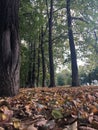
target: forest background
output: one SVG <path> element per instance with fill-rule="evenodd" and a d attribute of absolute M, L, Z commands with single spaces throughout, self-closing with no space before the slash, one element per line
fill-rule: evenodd
<path fill-rule="evenodd" d="M 20 79 L 21 87 L 33 87 L 40 86 L 44 87 L 47 86 L 51 87 L 55 86 L 70 85 L 74 86 L 90 84 L 97 84 L 98 76 L 98 66 L 97 62 L 98 56 L 98 1 L 96 0 L 68 0 L 39 0 L 21 0 L 20 5 L 19 15 L 20 27 L 21 51 L 21 60 Z"/>

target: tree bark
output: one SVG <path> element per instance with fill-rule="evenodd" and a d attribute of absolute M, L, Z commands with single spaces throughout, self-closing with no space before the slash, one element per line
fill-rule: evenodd
<path fill-rule="evenodd" d="M 37 70 L 37 76 L 36 80 L 37 88 L 39 86 L 39 82 L 40 70 L 40 50 L 41 52 L 40 47 L 40 39 L 39 37 L 39 41 L 38 54 L 38 59 L 37 63 L 38 61 Z"/>
<path fill-rule="evenodd" d="M 43 34 L 44 36 L 43 32 L 43 28 L 42 27 L 41 36 L 41 48 L 42 62 L 42 87 L 45 87 L 46 85 L 46 72 L 45 59 L 44 50 L 43 37 L 44 39 Z"/>
<path fill-rule="evenodd" d="M 54 67 L 53 58 L 53 52 L 52 39 L 52 26 L 53 12 L 53 0 L 51 0 L 50 5 L 50 10 L 49 23 L 49 64 L 50 70 L 49 68 L 50 74 L 50 83 L 49 87 L 54 87 L 55 85 L 54 71 Z"/>
<path fill-rule="evenodd" d="M 70 0 L 66 0 L 67 2 L 66 8 L 67 10 L 67 17 L 68 31 L 69 42 L 71 55 L 71 62 L 72 76 L 72 86 L 79 86 L 78 70 L 77 62 L 77 58 L 75 48 L 74 40 L 72 28 L 72 19 L 70 9 Z"/>
<path fill-rule="evenodd" d="M 35 87 L 35 82 L 36 76 L 35 72 L 36 74 L 35 68 L 36 56 L 36 50 L 35 46 L 36 48 L 35 44 L 36 44 L 34 41 L 33 48 L 33 64 L 32 68 L 33 66 L 32 71 L 32 87 Z"/>
<path fill-rule="evenodd" d="M 20 48 L 19 42 L 18 25 L 18 16 L 19 4 L 19 0 L 0 0 L 0 96 L 13 96 L 17 94 L 19 89 L 19 72 L 20 68 L 19 59 L 19 52 L 20 52 L 19 48 Z"/>

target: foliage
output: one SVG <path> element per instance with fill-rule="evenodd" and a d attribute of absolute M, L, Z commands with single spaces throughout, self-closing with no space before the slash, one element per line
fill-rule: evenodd
<path fill-rule="evenodd" d="M 57 80 L 57 84 L 58 86 L 71 85 L 71 73 L 66 69 L 67 70 L 64 69 L 63 71 L 56 74 Z"/>
<path fill-rule="evenodd" d="M 65 81 L 63 80 L 65 80 L 65 76 L 62 74 L 58 74 L 57 79 L 57 85 L 60 86 L 64 86 L 65 85 Z"/>
<path fill-rule="evenodd" d="M 88 84 L 86 83 L 92 84 L 90 83 L 97 85 L 98 83 L 98 66 L 94 67 L 96 68 L 90 70 L 89 72 L 84 72 L 87 70 L 80 72 L 81 84 Z"/>
<path fill-rule="evenodd" d="M 20 75 L 20 85 L 21 87 L 25 87 L 26 85 L 27 78 L 29 65 L 28 62 L 29 64 L 29 51 L 27 45 L 28 44 L 24 42 L 24 44 L 21 44 L 21 62 Z"/>

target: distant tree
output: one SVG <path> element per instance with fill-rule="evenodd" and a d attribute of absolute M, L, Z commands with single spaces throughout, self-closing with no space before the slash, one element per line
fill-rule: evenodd
<path fill-rule="evenodd" d="M 44 35 L 43 28 L 42 26 L 41 35 L 41 48 L 42 62 L 42 87 L 45 87 L 46 85 L 46 72 L 45 59 L 45 53 L 44 50 L 45 52 L 44 45 L 44 40 L 43 42 L 44 38 Z"/>
<path fill-rule="evenodd" d="M 98 67 L 96 63 L 96 65 L 92 64 L 94 62 L 92 61 L 91 60 L 92 63 L 86 64 L 83 66 L 79 66 L 79 69 L 80 81 L 82 85 L 85 84 L 89 83 L 90 86 L 94 81 L 94 80 L 98 81 Z"/>
<path fill-rule="evenodd" d="M 72 19 L 71 15 L 70 6 L 71 1 L 69 0 L 65 0 L 67 1 L 66 4 L 67 2 L 66 6 L 67 12 L 67 16 L 68 30 L 69 43 L 70 47 L 71 57 L 71 62 L 72 76 L 72 86 L 79 86 L 78 70 L 77 61 L 77 59 L 75 47 L 73 34 L 72 25 Z"/>
<path fill-rule="evenodd" d="M 19 46 L 20 46 L 19 43 L 18 25 L 18 16 L 19 4 L 19 0 L 0 0 L 0 96 L 13 96 L 17 94 L 19 89 L 19 56 L 19 51 L 20 53 Z"/>
<path fill-rule="evenodd" d="M 39 41 L 38 50 L 38 54 L 37 58 L 38 56 L 37 61 L 37 72 L 36 81 L 36 85 L 39 86 L 39 82 L 40 76 L 39 78 L 40 74 L 40 68 L 41 64 L 41 60 L 40 56 L 41 58 L 40 53 L 41 52 L 40 45 L 40 38 L 39 36 Z"/>
<path fill-rule="evenodd" d="M 20 50 L 21 54 L 21 59 L 20 64 L 21 62 L 20 71 L 20 86 L 22 87 L 26 87 L 27 86 L 27 82 L 26 84 L 28 75 L 29 63 L 28 65 L 29 59 L 29 50 L 27 44 L 26 45 L 21 43 L 21 52 Z"/>
<path fill-rule="evenodd" d="M 56 74 L 56 80 L 58 81 L 56 81 L 58 86 L 71 85 L 71 75 L 70 71 L 69 71 L 66 69 Z"/>
<path fill-rule="evenodd" d="M 64 86 L 65 84 L 65 78 L 63 74 L 59 74 L 57 77 L 57 85 L 60 86 Z"/>
<path fill-rule="evenodd" d="M 29 68 L 28 73 L 27 86 L 30 87 L 35 87 L 36 71 L 35 72 L 36 67 L 35 69 L 36 59 L 36 44 L 35 46 L 36 43 L 35 42 L 33 43 L 30 42 L 29 45 Z"/>
<path fill-rule="evenodd" d="M 32 87 L 35 87 L 36 81 L 35 83 L 36 77 L 36 67 L 35 69 L 36 63 L 36 42 L 34 42 L 33 47 L 33 60 L 32 73 Z"/>

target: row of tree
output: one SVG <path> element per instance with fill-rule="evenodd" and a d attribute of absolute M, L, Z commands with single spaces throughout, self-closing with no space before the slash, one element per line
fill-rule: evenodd
<path fill-rule="evenodd" d="M 21 1 L 20 12 L 20 29 L 21 39 L 25 40 L 24 41 L 22 45 L 22 50 L 21 81 L 21 85 L 24 86 L 34 87 L 37 86 L 46 86 L 53 87 L 57 84 L 55 83 L 56 73 L 56 69 L 61 66 L 64 62 L 65 67 L 69 61 L 71 66 L 69 70 L 73 70 L 71 75 L 72 81 L 71 85 L 74 86 L 79 86 L 80 82 L 79 81 L 80 78 L 78 74 L 78 70 L 77 59 L 81 58 L 83 60 L 84 56 L 87 61 L 87 63 L 90 59 L 90 55 L 95 54 L 96 56 L 97 52 L 97 4 L 98 4 L 97 0 L 90 1 L 90 0 L 85 1 L 83 0 L 64 0 L 60 1 L 52 0 L 44 0 L 40 1 Z"/>

